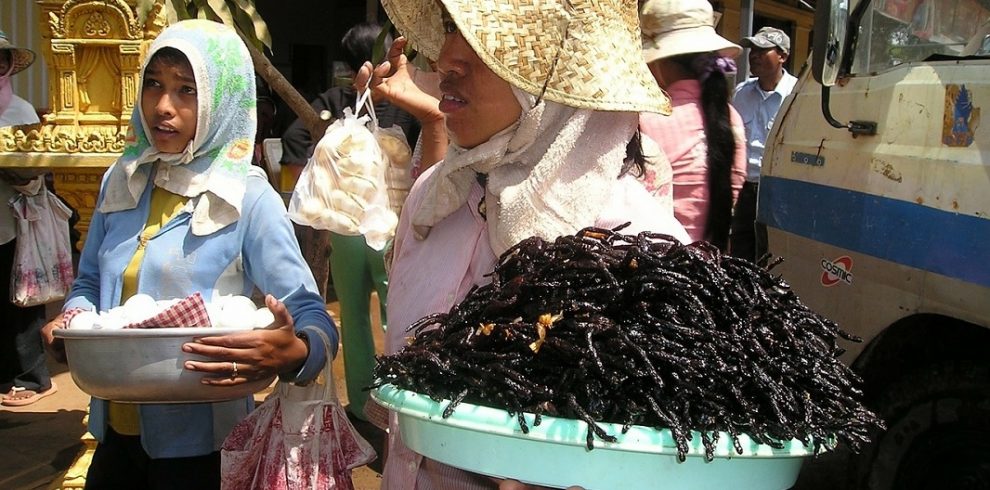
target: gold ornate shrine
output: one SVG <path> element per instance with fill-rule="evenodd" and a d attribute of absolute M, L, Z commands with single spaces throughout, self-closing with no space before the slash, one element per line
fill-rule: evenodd
<path fill-rule="evenodd" d="M 161 3 L 157 2 L 142 24 L 138 19 L 135 0 L 39 0 L 42 52 L 48 72 L 50 113 L 44 115 L 41 124 L 0 128 L 0 166 L 53 171 L 57 192 L 79 211 L 81 218 L 78 228 L 84 233 L 88 228 L 103 173 L 122 151 L 127 128 L 139 88 L 140 67 L 149 44 L 166 26 Z"/>

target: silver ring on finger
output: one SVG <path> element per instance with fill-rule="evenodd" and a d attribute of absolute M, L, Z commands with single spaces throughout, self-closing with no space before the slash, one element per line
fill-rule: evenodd
<path fill-rule="evenodd" d="M 230 376 L 231 379 L 235 379 L 238 375 L 238 370 L 237 363 L 233 361 L 232 362 L 232 370 Z"/>

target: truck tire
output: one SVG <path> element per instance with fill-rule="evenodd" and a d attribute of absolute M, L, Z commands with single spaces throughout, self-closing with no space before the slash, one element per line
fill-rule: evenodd
<path fill-rule="evenodd" d="M 863 479 L 857 487 L 878 490 L 990 489 L 990 364 L 971 362 L 954 362 L 934 365 L 903 377 L 881 395 L 878 405 L 879 412 L 889 427 L 860 457 L 872 458 L 860 474 Z"/>

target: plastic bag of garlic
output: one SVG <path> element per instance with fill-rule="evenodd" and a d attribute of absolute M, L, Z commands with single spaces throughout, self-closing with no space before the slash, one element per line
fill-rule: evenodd
<path fill-rule="evenodd" d="M 398 221 L 396 211 L 390 205 L 386 177 L 393 154 L 397 164 L 403 162 L 407 168 L 411 156 L 406 143 L 379 129 L 369 97 L 370 92 L 366 91 L 358 97 L 354 110 L 344 109 L 344 117 L 332 123 L 314 149 L 314 153 L 302 171 L 289 203 L 288 211 L 290 219 L 299 224 L 344 235 L 364 235 L 369 246 L 380 251 L 392 237 Z M 359 116 L 362 108 L 366 108 L 367 114 Z"/>

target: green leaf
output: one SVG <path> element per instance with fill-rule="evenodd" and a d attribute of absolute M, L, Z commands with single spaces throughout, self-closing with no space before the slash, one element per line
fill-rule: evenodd
<path fill-rule="evenodd" d="M 389 47 L 384 46 L 386 38 L 389 34 L 392 27 L 392 22 L 388 19 L 386 19 L 385 23 L 377 38 L 372 51 L 372 64 L 376 66 L 384 61 L 385 56 Z"/>
<path fill-rule="evenodd" d="M 226 0 L 207 0 L 209 7 L 218 18 L 225 24 L 230 26 L 234 26 L 234 18 Z"/>
<path fill-rule="evenodd" d="M 187 0 L 170 0 L 170 2 L 166 3 L 166 15 L 168 23 L 171 24 L 181 20 L 189 19 L 193 17 L 187 8 Z"/>
<path fill-rule="evenodd" d="M 266 22 L 260 15 L 255 6 L 253 0 L 232 0 L 236 6 L 238 13 L 243 13 L 249 20 L 249 24 L 245 25 L 238 24 L 244 33 L 252 32 L 255 39 L 270 49 L 272 48 L 272 38 Z M 234 17 L 240 17 L 239 15 Z"/>

